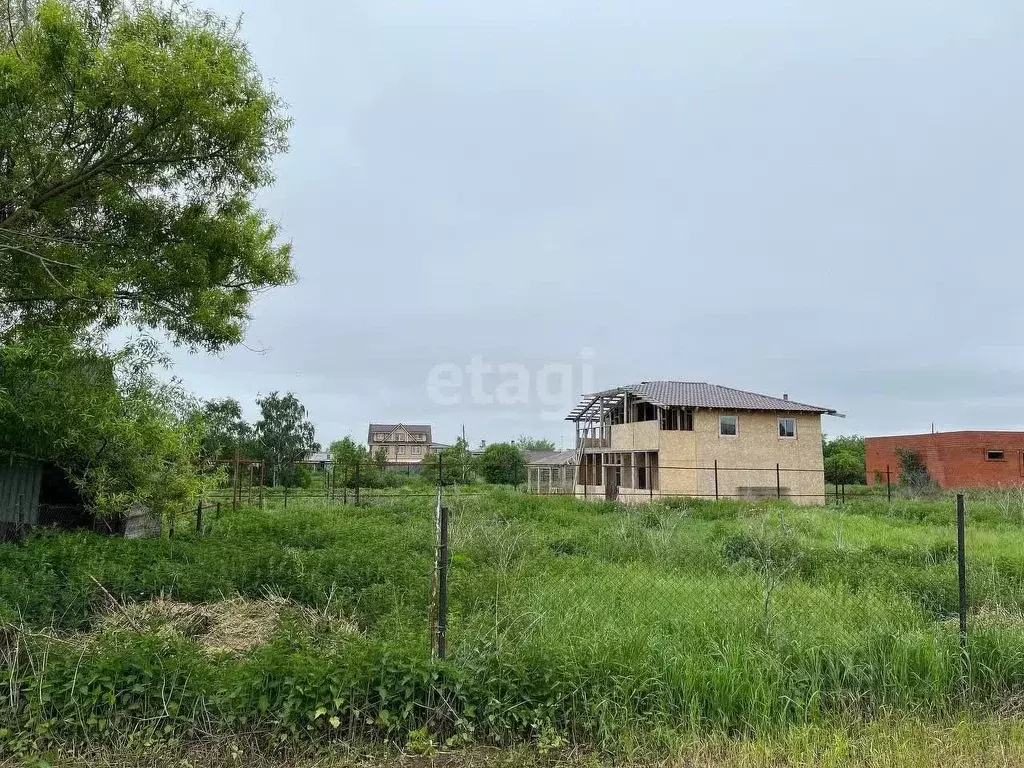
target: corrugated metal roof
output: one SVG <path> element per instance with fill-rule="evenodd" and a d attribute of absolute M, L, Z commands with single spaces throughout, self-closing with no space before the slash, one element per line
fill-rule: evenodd
<path fill-rule="evenodd" d="M 527 464 L 534 465 L 552 465 L 575 464 L 576 458 L 576 451 L 568 450 L 570 451 L 525 451 Z"/>
<path fill-rule="evenodd" d="M 616 398 L 626 393 L 659 406 L 747 410 L 761 410 L 795 412 L 811 412 L 837 415 L 833 409 L 704 382 L 646 381 L 584 396 L 566 419 L 573 420 L 587 413 L 601 397 Z"/>

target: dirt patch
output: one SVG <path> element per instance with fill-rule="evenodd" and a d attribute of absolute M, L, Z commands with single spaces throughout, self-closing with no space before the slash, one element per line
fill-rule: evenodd
<path fill-rule="evenodd" d="M 271 596 L 261 599 L 249 599 L 238 597 L 207 604 L 189 604 L 162 597 L 139 603 L 121 603 L 112 599 L 99 623 L 99 630 L 117 628 L 126 630 L 163 632 L 192 639 L 210 653 L 243 653 L 268 642 L 279 628 L 282 614 L 286 611 L 297 615 L 315 628 L 328 630 L 340 634 L 356 633 L 358 629 L 351 621 L 303 606 L 281 597 Z"/>

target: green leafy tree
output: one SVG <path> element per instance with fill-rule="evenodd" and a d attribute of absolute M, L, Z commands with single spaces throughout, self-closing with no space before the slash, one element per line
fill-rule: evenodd
<path fill-rule="evenodd" d="M 276 391 L 256 400 L 262 414 L 255 425 L 255 439 L 257 448 L 267 467 L 267 476 L 272 485 L 294 485 L 299 477 L 294 463 L 303 459 L 311 452 L 319 450 L 320 446 L 315 440 L 315 427 L 309 419 L 306 409 L 292 392 L 282 396 Z"/>
<path fill-rule="evenodd" d="M 152 373 L 163 361 L 149 340 L 115 351 L 100 342 L 104 330 L 123 325 L 160 328 L 176 343 L 215 350 L 240 341 L 253 294 L 293 280 L 289 245 L 277 243 L 277 229 L 252 202 L 257 189 L 270 183 L 273 157 L 285 149 L 288 120 L 278 99 L 264 83 L 234 25 L 181 4 L 114 0 L 19 0 L 0 4 L 0 448 L 24 451 L 58 464 L 86 491 L 97 510 L 114 514 L 139 498 L 156 508 L 177 504 L 204 488 L 196 471 L 203 434 L 201 410 L 179 387 Z"/>
<path fill-rule="evenodd" d="M 525 458 L 520 448 L 516 445 L 505 443 L 495 443 L 488 446 L 479 457 L 479 465 L 481 473 L 485 481 L 492 484 L 517 485 L 524 483 L 527 475 Z"/>
<path fill-rule="evenodd" d="M 33 330 L 59 328 L 70 333 L 125 324 L 163 328 L 177 343 L 216 349 L 241 341 L 252 294 L 293 280 L 289 245 L 277 243 L 276 226 L 252 202 L 255 192 L 272 181 L 272 159 L 285 148 L 289 122 L 276 95 L 266 86 L 233 24 L 181 4 L 114 0 L 18 0 L 0 4 L 0 308 L 0 342 L 22 339 Z"/>
<path fill-rule="evenodd" d="M 0 444 L 2 448 L 49 460 L 66 471 L 82 490 L 93 509 L 102 516 L 123 514 L 134 501 L 140 501 L 158 513 L 180 506 L 203 492 L 207 485 L 197 470 L 203 427 L 196 405 L 176 381 L 165 382 L 151 372 L 163 359 L 150 338 L 134 342 L 113 354 L 94 340 L 91 345 L 74 343 L 69 337 L 53 331 L 0 347 Z"/>
<path fill-rule="evenodd" d="M 238 457 L 249 458 L 253 450 L 253 427 L 244 420 L 240 403 L 233 398 L 207 400 L 202 404 L 201 413 L 204 431 L 202 443 L 202 456 L 205 462 L 214 462 Z"/>
<path fill-rule="evenodd" d="M 438 452 L 427 454 L 422 462 L 424 477 L 430 482 L 436 482 L 438 475 L 438 466 L 440 462 L 441 481 L 445 484 L 466 484 L 474 482 L 476 465 L 475 458 L 469 450 L 468 442 L 460 436 L 454 445 L 445 448 Z"/>
<path fill-rule="evenodd" d="M 822 445 L 825 468 L 825 479 L 827 483 L 866 484 L 865 455 L 864 439 L 856 435 L 846 436 L 830 437 L 822 435 Z"/>
<path fill-rule="evenodd" d="M 385 447 L 381 446 L 374 452 L 373 459 L 373 463 L 378 470 L 383 470 L 387 467 L 388 461 L 388 452 Z"/>
<path fill-rule="evenodd" d="M 367 451 L 365 447 L 356 443 L 349 435 L 342 439 L 334 441 L 330 444 L 329 449 L 332 459 L 335 465 L 351 469 L 357 464 L 365 462 L 367 457 Z"/>
<path fill-rule="evenodd" d="M 349 435 L 344 438 L 332 442 L 329 448 L 336 471 L 340 477 L 340 483 L 353 489 L 356 485 L 369 487 L 368 483 L 372 482 L 370 475 L 372 466 L 366 447 L 356 443 Z"/>
<path fill-rule="evenodd" d="M 409 476 L 387 468 L 387 450 L 378 450 L 371 461 L 367 448 L 358 444 L 349 436 L 331 443 L 330 450 L 338 475 L 338 482 L 349 488 L 379 488 L 396 487 L 409 480 Z"/>
<path fill-rule="evenodd" d="M 519 438 L 515 443 L 522 451 L 555 451 L 555 444 L 552 440 L 528 437 L 524 435 Z"/>
<path fill-rule="evenodd" d="M 832 484 L 847 484 L 864 483 L 864 466 L 858 458 L 850 453 L 840 452 L 831 455 L 824 459 L 825 482 Z"/>

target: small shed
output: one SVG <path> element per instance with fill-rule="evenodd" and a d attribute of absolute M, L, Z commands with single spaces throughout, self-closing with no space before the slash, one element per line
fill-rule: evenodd
<path fill-rule="evenodd" d="M 527 467 L 527 492 L 539 494 L 572 494 L 574 490 L 577 461 L 576 451 L 526 451 Z"/>
<path fill-rule="evenodd" d="M 111 526 L 98 526 L 80 491 L 61 468 L 43 460 L 11 452 L 1 452 L 0 457 L 0 539 L 17 537 L 28 529 L 39 526 L 52 526 L 65 529 L 89 529 L 106 530 Z"/>
<path fill-rule="evenodd" d="M 4 529 L 39 525 L 39 504 L 43 473 L 43 462 L 11 453 L 0 456 L 0 524 Z"/>

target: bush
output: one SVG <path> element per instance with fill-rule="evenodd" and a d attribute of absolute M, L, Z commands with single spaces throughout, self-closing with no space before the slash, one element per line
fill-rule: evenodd
<path fill-rule="evenodd" d="M 912 497 L 935 495 L 939 490 L 938 485 L 930 475 L 924 463 L 914 450 L 906 448 L 897 448 L 896 452 L 900 463 L 900 483 L 906 494 Z"/>
<path fill-rule="evenodd" d="M 278 484 L 284 487 L 308 489 L 313 485 L 313 474 L 312 470 L 308 465 L 300 464 L 284 465 L 280 471 L 278 477 Z"/>
<path fill-rule="evenodd" d="M 826 436 L 822 436 L 822 443 L 826 482 L 836 484 L 866 484 L 865 451 L 864 439 L 856 435 L 830 438 Z"/>
<path fill-rule="evenodd" d="M 517 446 L 506 443 L 495 443 L 488 446 L 480 456 L 478 461 L 481 472 L 486 482 L 498 485 L 520 485 L 526 481 L 526 465 L 525 458 L 522 452 Z"/>
<path fill-rule="evenodd" d="M 843 452 L 834 454 L 824 459 L 824 468 L 825 482 L 833 485 L 863 483 L 865 471 L 863 461 L 852 454 Z"/>

